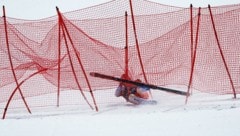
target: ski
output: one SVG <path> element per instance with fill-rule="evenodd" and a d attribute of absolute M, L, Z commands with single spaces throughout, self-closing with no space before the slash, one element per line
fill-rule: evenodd
<path fill-rule="evenodd" d="M 167 88 L 154 85 L 150 84 L 140 83 L 142 82 L 137 82 L 130 80 L 128 80 L 116 77 L 111 76 L 98 73 L 94 72 L 90 72 L 90 74 L 91 76 L 105 79 L 110 80 L 121 82 L 123 82 L 133 84 L 139 86 L 144 86 L 154 89 L 162 90 L 163 91 L 177 94 L 182 95 L 183 95 L 187 96 L 188 94 L 189 93 L 178 90 Z"/>

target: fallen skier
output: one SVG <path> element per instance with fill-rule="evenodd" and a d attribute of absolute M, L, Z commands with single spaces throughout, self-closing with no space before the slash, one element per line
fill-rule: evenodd
<path fill-rule="evenodd" d="M 156 101 L 151 99 L 150 90 L 150 88 L 146 86 L 139 86 L 132 84 L 121 82 L 120 83 L 115 92 L 115 96 L 118 97 L 122 96 L 126 101 L 137 105 L 142 104 L 154 104 L 158 103 Z M 127 75 L 123 74 L 121 78 L 124 79 L 130 80 L 130 79 Z M 140 84 L 141 80 L 139 79 L 138 79 L 134 82 L 139 82 Z"/>

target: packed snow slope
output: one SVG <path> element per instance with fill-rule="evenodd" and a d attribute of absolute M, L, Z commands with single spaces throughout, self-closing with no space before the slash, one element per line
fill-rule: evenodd
<path fill-rule="evenodd" d="M 54 136 L 67 136 L 65 135 L 77 136 L 81 135 L 88 136 L 121 136 L 126 135 L 147 136 L 145 135 L 154 136 L 214 136 L 212 135 L 219 136 L 238 136 L 240 132 L 239 125 L 240 120 L 239 116 L 240 110 L 240 99 L 233 99 L 232 96 L 226 95 L 221 96 L 199 93 L 195 93 L 188 99 L 188 103 L 185 105 L 185 97 L 163 92 L 156 90 L 152 91 L 154 98 L 158 101 L 158 105 L 134 105 L 125 102 L 124 98 L 115 98 L 112 94 L 112 98 L 103 100 L 103 96 L 109 96 L 115 90 L 106 90 L 108 91 L 98 93 L 97 101 L 101 104 L 98 105 L 100 110 L 97 112 L 92 110 L 86 105 L 67 105 L 58 107 L 54 106 L 44 107 L 37 107 L 32 109 L 32 114 L 28 114 L 27 109 L 14 109 L 10 110 L 5 120 L 0 120 L 0 128 L 2 136 Z M 101 101 L 109 101 L 106 103 L 101 103 Z"/>

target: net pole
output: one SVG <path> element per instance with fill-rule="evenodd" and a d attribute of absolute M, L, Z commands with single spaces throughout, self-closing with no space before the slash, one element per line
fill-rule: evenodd
<path fill-rule="evenodd" d="M 188 95 L 186 95 L 185 103 L 186 105 L 188 100 L 190 89 L 192 85 L 193 76 L 195 64 L 197 49 L 198 42 L 199 36 L 198 37 L 199 33 L 200 22 L 201 16 L 201 7 L 199 7 L 198 12 L 197 28 L 195 42 L 194 50 L 191 66 L 190 78 L 189 80 L 187 92 Z"/>
<path fill-rule="evenodd" d="M 190 28 L 191 32 L 190 30 L 191 40 L 191 62 L 192 64 L 193 53 L 194 55 L 193 47 L 194 49 L 193 44 L 194 44 L 193 41 L 193 6 L 194 5 L 190 4 Z"/>
<path fill-rule="evenodd" d="M 77 78 L 77 76 L 75 72 L 75 70 L 73 66 L 73 64 L 70 53 L 69 48 L 67 41 L 66 35 L 64 30 L 63 21 L 61 14 L 58 8 L 59 7 L 56 7 L 58 15 L 59 20 L 59 24 L 60 24 L 63 35 L 64 40 L 66 47 L 69 60 L 72 72 L 77 85 L 81 93 L 81 94 L 86 102 L 90 107 L 92 110 L 93 108 L 89 102 L 88 101 L 81 88 L 79 82 Z"/>
<path fill-rule="evenodd" d="M 228 76 L 233 92 L 234 98 L 236 98 L 236 93 L 234 85 L 229 69 L 227 65 L 227 63 L 225 59 L 224 54 L 221 47 L 217 32 L 214 20 L 211 9 L 211 7 L 209 4 L 208 7 L 211 19 L 212 25 L 214 32 L 215 37 L 217 42 L 218 48 L 223 62 Z"/>
<path fill-rule="evenodd" d="M 60 65 L 61 61 L 60 62 L 61 58 L 61 30 L 60 19 L 58 19 L 58 80 L 57 95 L 57 107 L 59 107 L 60 99 L 60 84 L 61 76 L 60 72 L 61 68 L 61 63 Z"/>
<path fill-rule="evenodd" d="M 69 49 L 67 42 L 67 38 L 66 38 L 67 36 L 74 50 L 76 56 L 80 65 L 81 69 L 82 70 L 86 80 L 88 86 L 90 90 L 90 93 L 94 103 L 96 111 L 98 111 L 98 109 L 93 92 L 91 88 L 90 83 L 88 79 L 84 68 L 81 62 L 81 60 L 74 45 L 70 35 L 66 26 L 64 22 L 61 14 L 58 8 L 57 9 L 58 15 L 60 19 L 60 23 L 63 31 L 63 34 L 65 42 L 67 49 L 67 53 L 68 51 L 69 58 L 71 65 L 72 70 L 79 89 L 80 89 L 81 93 L 88 104 L 91 108 L 92 110 L 93 108 L 87 99 L 83 92 L 81 88 L 75 71 L 72 60 L 71 61 L 71 57 Z M 65 33 L 66 30 L 66 35 Z"/>
<path fill-rule="evenodd" d="M 77 51 L 71 37 L 69 32 L 64 22 L 63 21 L 63 26 L 65 30 L 69 40 L 70 40 L 70 42 L 73 48 L 79 64 L 84 75 L 84 77 L 86 81 L 88 87 L 90 91 L 91 96 L 95 107 L 95 110 L 98 111 L 98 107 L 96 102 L 95 97 L 93 93 L 92 86 L 91 88 L 90 82 L 88 78 L 84 67 L 81 60 L 80 56 L 80 52 Z"/>
<path fill-rule="evenodd" d="M 38 71 L 34 73 L 33 73 L 19 83 L 19 84 L 14 90 L 9 98 L 9 100 L 6 105 L 5 107 L 6 111 L 5 109 L 3 115 L 2 119 L 5 119 L 8 107 L 9 107 L 10 102 L 12 99 L 14 95 L 20 87 L 21 85 L 34 76 L 40 74 L 42 72 L 48 70 L 46 69 L 42 69 Z"/>
<path fill-rule="evenodd" d="M 144 78 L 145 82 L 148 83 L 148 81 L 145 73 L 144 66 L 142 60 L 140 49 L 137 36 L 136 28 L 134 16 L 133 7 L 132 2 L 133 1 L 129 0 L 131 13 L 132 22 L 133 28 L 135 39 L 136 46 L 137 50 L 138 57 L 140 64 L 141 68 Z M 150 90 L 150 94 L 152 98 L 152 94 Z"/>
<path fill-rule="evenodd" d="M 125 74 L 129 77 L 128 73 L 129 75 L 128 70 L 128 15 L 126 10 L 125 15 L 125 40 L 126 38 L 125 43 L 126 41 L 125 46 Z"/>
<path fill-rule="evenodd" d="M 75 69 L 73 65 L 73 64 L 70 53 L 69 48 L 69 46 L 67 42 L 66 34 L 65 34 L 63 26 L 61 24 L 64 39 L 68 54 L 70 64 L 73 75 L 79 90 L 80 90 L 81 94 L 86 102 L 90 107 L 92 110 L 93 108 L 87 99 L 87 98 L 83 92 L 80 85 L 76 74 Z"/>
<path fill-rule="evenodd" d="M 193 33 L 193 6 L 194 5 L 190 4 L 190 28 L 191 32 L 190 30 L 191 40 L 191 67 L 193 63 L 194 48 Z M 190 90 L 192 95 L 191 85 L 190 87 L 189 85 L 190 89 L 188 93 L 189 94 L 190 94 Z"/>
<path fill-rule="evenodd" d="M 14 68 L 12 60 L 12 59 L 9 43 L 9 39 L 8 35 L 7 22 L 6 17 L 5 6 L 3 6 L 3 10 L 4 26 L 5 33 L 6 43 L 8 56 L 11 68 L 12 73 L 16 84 L 18 88 L 19 84 Z M 30 114 L 31 114 L 31 111 L 24 97 L 21 89 L 19 87 L 18 89 L 20 94 L 25 106 Z M 11 103 L 10 102 L 12 98 L 10 98 L 7 103 Z M 6 110 L 8 109 L 3 109 Z"/>
<path fill-rule="evenodd" d="M 142 72 L 143 72 L 144 79 L 146 83 L 148 83 L 147 79 L 143 65 L 143 62 L 142 62 L 140 50 L 138 41 L 136 29 L 134 16 L 132 4 L 132 2 L 133 1 L 129 0 L 130 4 L 131 15 L 133 28 L 134 32 L 136 46 L 138 54 L 138 56 Z"/>

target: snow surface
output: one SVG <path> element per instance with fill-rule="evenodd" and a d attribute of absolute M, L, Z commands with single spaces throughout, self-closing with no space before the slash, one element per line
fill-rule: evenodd
<path fill-rule="evenodd" d="M 1 136 L 68 136 L 66 135 L 77 136 L 81 135 L 88 136 L 121 136 L 126 135 L 147 136 L 193 136 L 238 136 L 240 132 L 240 126 L 239 128 L 240 119 L 239 115 L 240 111 L 240 99 L 233 99 L 231 95 L 222 95 L 222 96 L 199 93 L 195 92 L 188 100 L 188 104 L 185 104 L 185 97 L 169 93 L 162 92 L 158 90 L 152 90 L 154 98 L 158 101 L 158 105 L 141 105 L 137 106 L 125 102 L 124 98 L 117 98 L 113 97 L 108 99 L 103 99 L 104 97 L 114 93 L 114 90 L 106 90 L 104 91 L 97 91 L 95 94 L 99 103 L 99 112 L 91 110 L 86 104 L 74 105 L 67 105 L 58 107 L 54 106 L 36 108 L 32 108 L 32 114 L 30 114 L 23 108 L 14 112 L 13 109 L 10 109 L 5 120 L 0 120 L 0 124 Z M 105 100 L 105 103 L 100 102 Z"/>
<path fill-rule="evenodd" d="M 113 98 L 105 101 L 109 101 L 106 103 L 101 103 L 101 101 L 106 95 L 113 94 L 113 90 L 107 91 L 98 91 L 94 94 L 98 96 L 97 101 L 99 104 L 99 112 L 91 110 L 85 105 L 68 105 L 60 107 L 51 106 L 43 108 L 34 108 L 31 115 L 27 113 L 26 109 L 17 109 L 16 111 L 10 110 L 5 120 L 0 120 L 0 136 L 87 136 L 127 136 L 131 135 L 140 136 L 223 136 L 239 136 L 240 132 L 240 99 L 232 99 L 233 96 L 229 95 L 222 95 L 222 96 L 199 93 L 194 93 L 189 99 L 187 104 L 185 106 L 185 97 L 162 92 L 153 89 L 154 98 L 158 101 L 158 105 L 147 105 L 135 106 L 127 103 L 121 98 Z M 108 1 L 106 0 L 33 0 L 2 0 L 1 5 L 6 5 L 7 16 L 26 19 L 37 19 L 56 15 L 55 6 L 58 6 L 64 12 L 89 6 Z M 238 0 L 227 1 L 225 0 L 202 0 L 200 4 L 199 1 L 175 2 L 167 0 L 153 0 L 160 3 L 167 4 L 168 1 L 171 5 L 178 6 L 188 7 L 189 3 L 195 3 L 196 6 L 200 6 L 209 2 L 212 6 L 217 5 L 224 5 L 238 3 Z"/>

